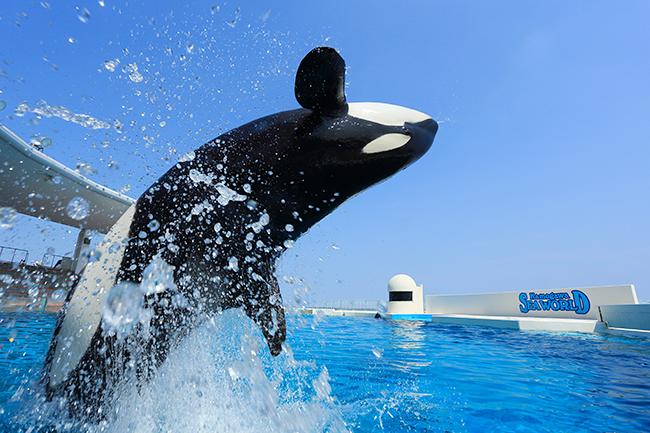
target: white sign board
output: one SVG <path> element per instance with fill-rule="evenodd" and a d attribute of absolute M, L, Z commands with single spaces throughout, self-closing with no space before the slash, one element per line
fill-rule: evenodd
<path fill-rule="evenodd" d="M 490 316 L 527 317 L 588 319 L 600 320 L 598 306 L 603 305 L 638 304 L 637 296 L 633 285 L 611 286 L 565 289 L 462 295 L 429 295 L 425 297 L 426 314 L 456 314 Z"/>

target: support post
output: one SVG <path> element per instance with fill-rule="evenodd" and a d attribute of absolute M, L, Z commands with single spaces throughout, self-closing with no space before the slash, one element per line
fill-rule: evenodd
<path fill-rule="evenodd" d="M 88 257 L 90 246 L 90 238 L 88 237 L 89 229 L 82 228 L 79 233 L 75 249 L 74 258 L 74 262 L 73 269 L 75 273 L 80 274 L 88 262 Z"/>

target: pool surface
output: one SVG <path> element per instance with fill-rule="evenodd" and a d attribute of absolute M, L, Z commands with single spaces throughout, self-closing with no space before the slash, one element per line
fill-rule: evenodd
<path fill-rule="evenodd" d="M 0 316 L 0 431 L 189 431 L 324 432 L 329 431 L 384 432 L 641 432 L 650 430 L 650 341 L 643 339 L 577 334 L 569 335 L 530 333 L 477 327 L 450 326 L 418 322 L 338 317 L 291 316 L 288 342 L 289 352 L 273 360 L 256 328 L 239 311 L 229 311 L 209 321 L 173 352 L 155 380 L 139 392 L 125 395 L 113 421 L 97 426 L 78 425 L 68 420 L 60 409 L 42 399 L 35 381 L 56 321 L 53 314 L 5 313 Z"/>

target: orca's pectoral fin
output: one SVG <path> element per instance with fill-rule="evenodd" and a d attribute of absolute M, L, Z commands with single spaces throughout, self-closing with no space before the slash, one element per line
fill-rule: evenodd
<path fill-rule="evenodd" d="M 248 287 L 250 295 L 243 303 L 244 309 L 247 315 L 260 327 L 269 347 L 270 351 L 273 356 L 279 355 L 282 350 L 282 344 L 286 338 L 286 325 L 284 309 L 282 303 L 282 299 L 278 284 L 275 278 L 272 276 L 266 281 L 252 281 L 249 284 L 255 287 Z"/>
<path fill-rule="evenodd" d="M 327 47 L 317 47 L 308 53 L 301 62 L 296 75 L 295 88 L 295 95 L 298 102 L 302 107 L 327 116 L 337 116 L 348 110 L 344 89 L 345 77 L 345 62 L 335 49 Z"/>

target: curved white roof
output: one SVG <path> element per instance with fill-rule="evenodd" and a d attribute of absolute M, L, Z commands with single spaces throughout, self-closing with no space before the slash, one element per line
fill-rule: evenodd
<path fill-rule="evenodd" d="M 398 274 L 390 279 L 388 286 L 388 292 L 399 292 L 403 291 L 405 292 L 410 291 L 414 291 L 417 287 L 416 283 L 410 276 L 403 274 Z"/>
<path fill-rule="evenodd" d="M 5 127 L 0 124 L 0 207 L 10 207 L 22 214 L 33 216 L 69 226 L 94 230 L 105 234 L 120 217 L 135 201 L 131 198 L 95 183 L 31 147 Z M 88 201 L 90 208 L 88 216 L 80 220 L 76 220 L 68 216 L 65 210 L 69 202 L 76 197 L 80 197 Z"/>

